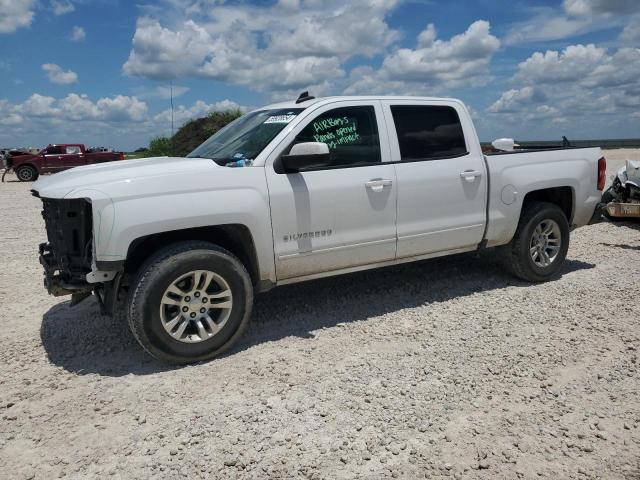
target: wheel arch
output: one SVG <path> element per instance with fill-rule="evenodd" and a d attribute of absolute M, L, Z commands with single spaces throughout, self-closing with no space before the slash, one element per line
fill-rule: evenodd
<path fill-rule="evenodd" d="M 249 274 L 254 285 L 260 285 L 260 272 L 258 258 L 254 240 L 250 230 L 247 226 L 240 224 L 222 224 L 156 233 L 134 239 L 129 246 L 124 266 L 125 273 L 132 274 L 154 253 L 172 243 L 191 240 L 199 240 L 212 243 L 227 250 L 233 254 L 243 263 Z"/>
<path fill-rule="evenodd" d="M 546 202 L 554 204 L 560 207 L 566 216 L 569 225 L 571 225 L 575 211 L 575 191 L 573 187 L 569 186 L 559 186 L 557 187 L 553 187 L 534 190 L 529 192 L 524 196 L 520 212 L 520 217 L 527 204 L 534 202 Z"/>
<path fill-rule="evenodd" d="M 32 169 L 37 173 L 35 174 L 39 174 L 39 170 L 38 169 L 34 164 L 29 162 L 25 162 L 25 163 L 16 164 L 12 164 L 11 168 L 16 172 L 19 168 L 28 167 Z"/>

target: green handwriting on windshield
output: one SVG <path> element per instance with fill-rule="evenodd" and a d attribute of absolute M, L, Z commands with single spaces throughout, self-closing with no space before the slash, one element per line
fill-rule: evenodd
<path fill-rule="evenodd" d="M 355 143 L 361 138 L 357 130 L 356 120 L 348 117 L 340 117 L 338 118 L 328 118 L 317 121 L 313 123 L 313 129 L 316 132 L 313 137 L 316 142 L 326 143 L 330 149 L 334 149 L 341 145 L 347 145 Z"/>

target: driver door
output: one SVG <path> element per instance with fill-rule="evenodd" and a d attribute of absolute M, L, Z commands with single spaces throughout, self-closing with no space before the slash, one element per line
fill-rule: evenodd
<path fill-rule="evenodd" d="M 44 152 L 44 163 L 43 161 L 44 166 L 43 171 L 50 173 L 55 173 L 60 171 L 64 169 L 63 158 L 63 152 L 62 147 L 58 146 L 49 146 Z"/>
<path fill-rule="evenodd" d="M 270 198 L 277 281 L 321 274 L 332 271 L 353 268 L 394 259 L 396 254 L 396 205 L 397 189 L 394 166 L 389 163 L 389 150 L 380 146 L 388 145 L 380 101 L 349 101 L 330 104 L 319 108 L 297 126 L 272 154 L 267 162 L 266 171 Z M 328 144 L 331 157 L 330 165 L 294 173 L 277 173 L 272 163 L 280 156 L 287 153 L 295 143 L 320 142 Z"/>

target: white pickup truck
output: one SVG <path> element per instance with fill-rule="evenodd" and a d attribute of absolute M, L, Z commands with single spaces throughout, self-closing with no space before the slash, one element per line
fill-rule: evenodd
<path fill-rule="evenodd" d="M 275 104 L 250 112 L 223 128 L 185 158 L 153 158 L 78 167 L 37 181 L 32 190 L 43 201 L 48 243 L 40 245 L 40 259 L 45 271 L 45 286 L 54 295 L 72 295 L 73 304 L 94 293 L 107 315 L 123 304 L 133 334 L 148 352 L 165 362 L 186 363 L 208 359 L 227 351 L 249 323 L 254 293 L 280 285 L 328 276 L 492 247 L 514 275 L 531 282 L 545 281 L 560 273 L 568 248 L 570 230 L 590 223 L 601 197 L 605 179 L 605 161 L 599 148 L 558 149 L 484 154 L 466 107 L 458 100 L 409 97 L 335 97 L 319 99 L 303 95 L 295 102 Z"/>

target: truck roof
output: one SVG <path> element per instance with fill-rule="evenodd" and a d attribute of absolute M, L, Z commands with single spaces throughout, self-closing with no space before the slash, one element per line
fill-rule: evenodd
<path fill-rule="evenodd" d="M 421 101 L 430 101 L 451 102 L 462 103 L 460 100 L 452 98 L 426 97 L 412 96 L 330 96 L 328 97 L 324 97 L 316 98 L 298 103 L 295 100 L 271 104 L 257 109 L 257 110 L 270 109 L 304 108 L 321 103 L 330 103 L 337 100 L 362 100 L 366 101 L 377 100 L 398 100 Z"/>

